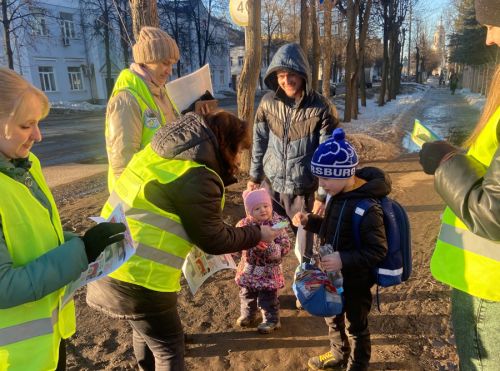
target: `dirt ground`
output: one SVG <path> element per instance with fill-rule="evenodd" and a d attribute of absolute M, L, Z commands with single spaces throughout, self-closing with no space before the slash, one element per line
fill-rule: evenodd
<path fill-rule="evenodd" d="M 432 178 L 422 172 L 415 155 L 403 155 L 389 161 L 379 160 L 362 164 L 381 167 L 390 174 L 393 182 L 392 196 L 407 208 L 412 226 L 413 256 L 413 274 L 409 281 L 396 287 L 381 289 L 379 313 L 375 301 L 370 318 L 370 326 L 373 347 L 372 351 L 371 370 L 457 370 L 457 362 L 449 320 L 450 305 L 448 288 L 433 280 L 429 270 L 429 261 L 438 230 L 439 216 L 443 208 L 443 203 L 433 189 Z M 293 273 L 298 261 L 291 252 L 283 261 L 287 284 L 280 294 L 282 329 L 268 335 L 260 335 L 254 329 L 243 330 L 234 325 L 239 313 L 238 290 L 233 280 L 235 272 L 226 270 L 218 273 L 193 297 L 184 283 L 179 298 L 179 310 L 188 339 L 186 347 L 186 365 L 189 370 L 307 370 L 307 358 L 327 351 L 327 328 L 322 319 L 295 309 L 295 300 L 291 287 Z M 77 316 L 77 332 L 68 343 L 68 370 L 131 370 L 136 369 L 131 343 L 131 333 L 126 322 L 111 319 L 89 308 L 85 303 L 85 288 L 76 294 Z M 65 229 L 82 232 L 93 223 L 86 217 L 98 214 L 106 199 L 105 178 L 104 174 L 53 188 Z M 234 224 L 244 214 L 240 195 L 246 181 L 243 176 L 241 181 L 227 190 L 225 214 L 229 223 Z M 393 147 L 371 141 L 371 146 L 364 146 L 362 158 L 389 158 L 397 153 Z M 358 136 L 360 142 L 367 142 Z"/>

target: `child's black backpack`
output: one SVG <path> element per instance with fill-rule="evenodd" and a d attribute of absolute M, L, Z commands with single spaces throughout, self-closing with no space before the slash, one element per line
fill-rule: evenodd
<path fill-rule="evenodd" d="M 412 268 L 411 241 L 411 233 L 409 219 L 405 209 L 396 201 L 388 197 L 384 197 L 379 199 L 364 199 L 358 202 L 353 213 L 353 223 L 355 246 L 358 248 L 362 248 L 360 240 L 360 226 L 363 216 L 367 210 L 376 204 L 380 204 L 382 208 L 384 216 L 384 222 L 388 248 L 387 255 L 374 269 L 375 280 L 378 286 L 385 287 L 396 285 L 407 280 L 411 274 Z"/>

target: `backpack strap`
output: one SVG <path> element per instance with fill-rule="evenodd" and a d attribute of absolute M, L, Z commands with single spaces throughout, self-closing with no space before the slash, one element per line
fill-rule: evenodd
<path fill-rule="evenodd" d="M 361 199 L 355 206 L 352 215 L 352 220 L 354 241 L 356 248 L 360 249 L 362 247 L 361 245 L 360 228 L 363 217 L 370 208 L 378 203 L 378 201 L 374 199 Z"/>

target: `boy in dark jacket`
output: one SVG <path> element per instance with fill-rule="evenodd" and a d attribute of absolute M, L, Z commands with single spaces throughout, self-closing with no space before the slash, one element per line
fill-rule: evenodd
<path fill-rule="evenodd" d="M 327 205 L 324 218 L 314 214 L 298 213 L 293 218 L 294 225 L 302 225 L 307 230 L 319 235 L 322 244 L 330 243 L 334 246 L 335 252 L 321 258 L 320 267 L 326 271 L 331 272 L 341 270 L 343 276 L 344 296 L 344 313 L 326 320 L 329 330 L 331 350 L 324 354 L 309 359 L 308 365 L 311 370 L 327 370 L 347 367 L 348 370 L 367 370 L 371 353 L 370 333 L 368 327 L 368 315 L 371 309 L 372 297 L 370 290 L 374 283 L 374 277 L 371 271 L 387 254 L 387 246 L 382 210 L 379 204 L 369 209 L 363 217 L 360 229 L 362 249 L 355 248 L 353 233 L 352 215 L 356 210 L 356 205 L 360 200 L 368 198 L 378 198 L 388 195 L 391 189 L 390 179 L 381 169 L 370 167 L 356 170 L 358 159 L 354 148 L 345 139 L 345 132 L 339 128 L 334 131 L 332 137 L 319 146 L 313 156 L 311 163 L 312 173 L 319 178 L 319 184 L 331 197 Z M 347 329 L 345 322 L 346 317 L 348 321 Z"/>

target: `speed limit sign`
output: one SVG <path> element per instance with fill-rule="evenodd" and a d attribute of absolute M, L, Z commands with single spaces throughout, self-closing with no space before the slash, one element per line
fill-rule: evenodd
<path fill-rule="evenodd" d="M 234 23 L 240 26 L 248 26 L 248 2 L 252 0 L 230 0 L 229 7 L 231 17 Z"/>

